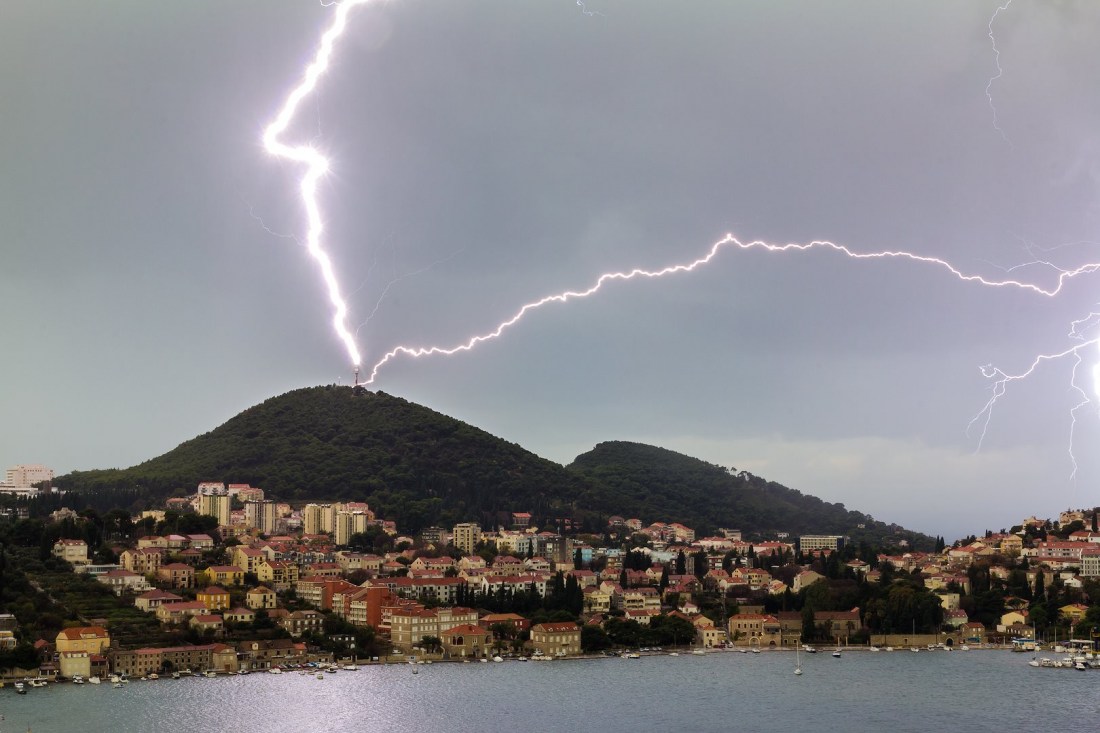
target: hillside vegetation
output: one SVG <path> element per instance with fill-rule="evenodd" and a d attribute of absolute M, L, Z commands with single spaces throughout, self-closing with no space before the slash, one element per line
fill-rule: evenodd
<path fill-rule="evenodd" d="M 843 504 L 829 503 L 746 472 L 723 467 L 662 448 L 632 442 L 604 442 L 577 458 L 568 468 L 593 482 L 601 504 L 645 508 L 642 518 L 691 516 L 694 522 L 684 522 L 690 527 L 712 527 L 716 525 L 745 531 L 835 534 L 846 534 L 855 539 L 881 540 L 890 545 L 902 538 L 922 545 L 927 538 L 894 525 L 887 525 L 859 512 L 847 510 Z"/>
<path fill-rule="evenodd" d="M 136 509 L 160 503 L 166 496 L 190 494 L 200 480 L 245 483 L 263 488 L 270 497 L 289 502 L 366 500 L 381 517 L 395 520 L 403 533 L 429 526 L 475 520 L 491 526 L 508 511 L 530 511 L 539 522 L 571 516 L 589 530 L 601 530 L 611 513 L 639 517 L 646 521 L 678 521 L 708 533 L 718 526 L 797 532 L 855 533 L 863 522 L 870 537 L 897 539 L 896 528 L 872 522 L 865 516 L 742 472 L 738 474 L 671 451 L 632 443 L 602 443 L 566 468 L 467 424 L 398 397 L 345 387 L 323 386 L 292 391 L 246 410 L 215 429 L 186 442 L 166 454 L 126 469 L 75 472 L 55 479 L 57 487 L 79 493 L 86 503 L 103 511 L 118 506 Z"/>

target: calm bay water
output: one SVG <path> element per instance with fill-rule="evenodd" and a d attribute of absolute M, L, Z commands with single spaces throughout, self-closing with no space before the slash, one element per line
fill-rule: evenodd
<path fill-rule="evenodd" d="M 210 733 L 214 731 L 331 732 L 374 730 L 391 732 L 506 731 L 637 733 L 648 731 L 783 731 L 811 729 L 823 731 L 988 731 L 1056 729 L 1063 731 L 1096 731 L 1100 717 L 1100 672 L 1029 668 L 1029 655 L 977 650 L 968 652 L 846 652 L 840 660 L 827 653 L 801 656 L 804 675 L 794 676 L 794 653 L 681 655 L 620 659 L 421 665 L 415 675 L 409 665 L 374 666 L 317 679 L 296 672 L 213 679 L 195 678 L 130 683 L 120 690 L 109 685 L 53 685 L 18 696 L 9 687 L 0 691 L 0 733 L 83 731 Z"/>

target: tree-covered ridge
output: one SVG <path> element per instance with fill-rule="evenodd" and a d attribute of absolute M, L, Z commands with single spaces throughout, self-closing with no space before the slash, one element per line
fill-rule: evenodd
<path fill-rule="evenodd" d="M 891 545 L 903 538 L 919 546 L 931 546 L 932 538 L 877 521 L 868 515 L 846 509 L 843 504 L 829 503 L 743 471 L 722 467 L 666 449 L 632 442 L 604 442 L 577 458 L 568 468 L 591 480 L 597 488 L 600 504 L 645 520 L 679 521 L 699 531 L 709 532 L 720 526 L 764 533 L 783 531 L 796 535 L 806 533 L 845 534 L 857 542 L 864 539 Z"/>
<path fill-rule="evenodd" d="M 255 484 L 281 501 L 324 500 L 368 500 L 376 511 L 409 532 L 430 524 L 489 519 L 498 511 L 525 510 L 547 515 L 570 508 L 587 493 L 587 482 L 559 465 L 465 423 L 394 396 L 343 387 L 327 386 L 294 390 L 248 409 L 214 430 L 186 442 L 166 454 L 124 470 L 75 472 L 54 481 L 60 488 L 112 494 L 133 492 L 136 497 L 164 497 L 181 490 L 191 492 L 199 480 Z"/>
<path fill-rule="evenodd" d="M 681 522 L 709 535 L 718 526 L 733 526 L 749 532 L 764 530 L 862 535 L 857 525 L 866 523 L 868 540 L 896 542 L 895 528 L 743 472 L 738 474 L 668 450 L 631 443 L 602 443 L 566 468 L 465 423 L 395 396 L 344 387 L 322 386 L 292 391 L 247 409 L 215 429 L 186 442 L 163 455 L 130 468 L 72 473 L 55 479 L 58 488 L 81 492 L 87 504 L 104 512 L 117 506 L 137 510 L 159 505 L 166 496 L 190 494 L 201 480 L 253 484 L 280 501 L 368 501 L 379 516 L 394 520 L 402 532 L 414 532 L 425 526 L 475 520 L 492 527 L 513 511 L 531 512 L 539 525 L 568 516 L 587 531 L 602 531 L 610 514 L 637 516 L 647 521 Z"/>

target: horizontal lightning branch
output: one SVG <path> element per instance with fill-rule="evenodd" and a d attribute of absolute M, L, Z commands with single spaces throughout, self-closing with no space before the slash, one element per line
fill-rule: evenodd
<path fill-rule="evenodd" d="M 731 248 L 743 250 L 760 249 L 775 253 L 821 249 L 837 252 L 854 259 L 900 259 L 919 262 L 946 270 L 957 279 L 990 287 L 1016 288 L 1049 297 L 1057 295 L 1071 278 L 1098 271 L 1100 263 L 1090 263 L 1071 270 L 1058 269 L 1057 284 L 1045 288 L 1037 284 L 1015 279 L 994 280 L 979 275 L 965 274 L 944 259 L 891 250 L 867 253 L 857 252 L 844 245 L 824 240 L 815 240 L 810 242 L 778 244 L 761 241 L 742 242 L 730 233 L 714 244 L 705 255 L 688 263 L 671 265 L 658 270 L 633 269 L 628 271 L 606 273 L 599 276 L 593 285 L 584 290 L 571 290 L 548 296 L 524 305 L 508 319 L 502 322 L 489 332 L 471 337 L 463 343 L 449 347 L 422 347 L 398 346 L 389 351 L 373 366 L 366 384 L 373 383 L 381 368 L 395 358 L 402 355 L 415 358 L 437 355 L 450 355 L 471 350 L 481 343 L 495 339 L 520 321 L 531 311 L 552 303 L 561 303 L 593 295 L 609 282 L 630 280 L 640 278 L 657 278 L 674 274 L 691 272 L 711 262 L 722 249 Z"/>

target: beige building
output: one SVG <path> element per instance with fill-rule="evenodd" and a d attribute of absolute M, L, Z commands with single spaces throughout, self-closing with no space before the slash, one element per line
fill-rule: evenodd
<path fill-rule="evenodd" d="M 424 637 L 434 637 L 441 638 L 444 631 L 463 624 L 478 625 L 478 616 L 476 611 L 468 608 L 460 607 L 429 609 L 416 605 L 409 607 L 393 610 L 389 620 L 391 641 L 394 646 L 406 652 L 414 646 L 420 646 Z"/>
<path fill-rule="evenodd" d="M 335 521 L 336 511 L 335 507 L 329 504 L 307 504 L 302 511 L 304 533 L 312 535 L 319 534 L 331 534 L 335 532 Z"/>
<path fill-rule="evenodd" d="M 21 464 L 7 469 L 5 484 L 19 488 L 27 488 L 39 483 L 52 481 L 54 477 L 53 470 L 41 464 Z"/>
<path fill-rule="evenodd" d="M 334 540 L 335 544 L 343 546 L 348 544 L 352 535 L 365 532 L 374 520 L 373 513 L 367 511 L 355 510 L 353 511 L 337 511 L 335 517 L 335 523 Z"/>
<path fill-rule="evenodd" d="M 275 608 L 277 604 L 276 593 L 272 590 L 263 586 L 259 586 L 250 590 L 246 593 L 246 605 L 252 609 L 268 609 Z"/>
<path fill-rule="evenodd" d="M 544 655 L 553 657 L 579 655 L 581 651 L 581 631 L 579 626 L 572 622 L 541 623 L 530 628 L 530 643 L 536 650 Z"/>
<path fill-rule="evenodd" d="M 194 587 L 195 571 L 193 567 L 183 563 L 169 563 L 160 567 L 156 572 L 157 579 L 175 589 L 186 589 Z"/>
<path fill-rule="evenodd" d="M 86 542 L 80 539 L 60 539 L 53 545 L 53 555 L 73 565 L 85 565 L 89 563 L 88 554 L 88 548 Z"/>
<path fill-rule="evenodd" d="M 55 640 L 56 649 L 59 654 L 65 652 L 85 652 L 91 655 L 103 654 L 110 645 L 110 638 L 106 628 L 95 626 L 89 627 L 76 627 L 64 629 L 59 632 Z"/>
<path fill-rule="evenodd" d="M 162 554 L 159 550 L 151 548 L 140 548 L 124 550 L 120 556 L 120 563 L 126 570 L 143 575 L 156 573 L 161 565 Z"/>
<path fill-rule="evenodd" d="M 269 535 L 275 533 L 277 517 L 276 504 L 273 500 L 245 501 L 245 522 L 248 527 L 258 529 L 262 534 Z"/>
<path fill-rule="evenodd" d="M 226 494 L 200 494 L 198 498 L 198 514 L 212 516 L 218 519 L 218 526 L 228 526 L 230 522 L 231 502 L 230 497 Z"/>
<path fill-rule="evenodd" d="M 476 548 L 477 544 L 481 541 L 482 533 L 481 527 L 475 523 L 464 523 L 453 526 L 452 542 L 455 547 L 466 554 L 472 554 Z"/>
<path fill-rule="evenodd" d="M 485 656 L 491 644 L 491 633 L 478 626 L 469 624 L 462 624 L 444 631 L 441 636 L 441 642 L 445 652 L 451 657 L 456 657 L 460 658 Z"/>

